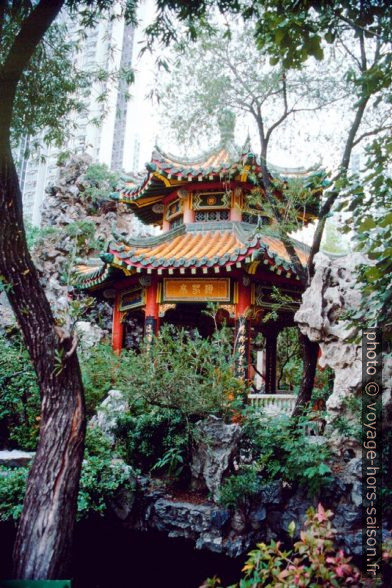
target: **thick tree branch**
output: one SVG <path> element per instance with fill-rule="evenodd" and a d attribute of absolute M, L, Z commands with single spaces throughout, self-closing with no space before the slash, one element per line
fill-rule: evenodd
<path fill-rule="evenodd" d="M 314 257 L 319 251 L 327 217 L 339 195 L 339 191 L 335 190 L 332 190 L 323 205 L 319 215 L 319 219 L 314 236 L 307 266 L 308 272 L 308 281 L 310 281 L 313 275 L 313 265 Z M 355 142 L 355 138 L 362 120 L 367 104 L 369 100 L 369 96 L 365 96 L 359 103 L 356 114 L 347 139 L 340 167 L 340 171 L 335 181 L 346 174 L 349 166 L 352 151 Z"/>
<path fill-rule="evenodd" d="M 369 100 L 371 97 L 367 95 L 362 98 L 359 103 L 355 117 L 351 128 L 348 135 L 342 159 L 340 168 L 342 173 L 344 174 L 347 172 L 355 139 L 356 136 Z"/>
<path fill-rule="evenodd" d="M 361 58 L 361 70 L 363 74 L 367 69 L 367 60 L 366 51 L 363 32 L 361 31 L 359 35 L 360 46 Z"/>
<path fill-rule="evenodd" d="M 370 131 L 362 133 L 353 143 L 353 147 L 360 143 L 363 139 L 367 137 L 376 135 L 384 131 L 391 130 L 392 128 L 392 123 L 391 125 L 387 125 L 379 127 Z"/>
<path fill-rule="evenodd" d="M 336 11 L 335 13 L 337 17 L 337 18 L 350 25 L 351 28 L 355 30 L 361 30 L 362 32 L 375 37 L 376 38 L 382 40 L 383 38 L 381 34 L 369 29 L 363 27 L 356 22 L 355 22 L 351 19 L 341 14 L 340 12 Z"/>
<path fill-rule="evenodd" d="M 64 3 L 64 0 L 41 0 L 32 10 L 28 17 L 24 21 L 20 30 L 12 46 L 0 71 L 0 79 L 2 99 L 2 111 L 0 133 L 2 142 L 8 141 L 11 123 L 13 103 L 16 93 L 17 85 L 35 50 L 50 26 L 60 11 Z"/>

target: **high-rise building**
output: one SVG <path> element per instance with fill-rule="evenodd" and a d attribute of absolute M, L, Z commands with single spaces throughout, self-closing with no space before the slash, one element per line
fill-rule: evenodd
<path fill-rule="evenodd" d="M 112 169 L 121 170 L 123 166 L 125 127 L 127 112 L 127 84 L 121 78 L 117 84 L 113 84 L 113 78 L 109 76 L 108 80 L 95 83 L 85 100 L 86 107 L 82 112 L 73 114 L 72 125 L 75 129 L 72 136 L 60 149 L 51 147 L 31 153 L 27 159 L 24 155 L 28 144 L 34 142 L 28 136 L 22 141 L 15 153 L 23 199 L 24 213 L 26 219 L 35 225 L 39 225 L 41 216 L 40 211 L 46 188 L 56 180 L 58 172 L 57 161 L 59 154 L 66 151 L 74 153 L 89 153 L 94 161 L 107 164 Z M 99 67 L 110 73 L 131 66 L 134 40 L 134 28 L 120 18 L 101 20 L 79 44 L 78 51 L 75 50 L 75 63 L 78 68 L 89 71 Z M 76 35 L 79 27 L 79 22 L 73 22 L 66 13 L 61 17 L 66 24 L 70 35 Z M 105 104 L 99 98 L 104 91 L 108 94 Z M 96 121 L 103 118 L 101 124 L 97 126 Z"/>

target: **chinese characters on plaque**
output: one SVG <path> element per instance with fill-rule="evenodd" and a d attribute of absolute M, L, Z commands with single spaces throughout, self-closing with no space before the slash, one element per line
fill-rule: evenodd
<path fill-rule="evenodd" d="M 203 302 L 210 301 L 230 301 L 230 278 L 194 279 L 168 278 L 163 280 L 163 298 L 164 302 L 179 301 L 199 301 Z"/>

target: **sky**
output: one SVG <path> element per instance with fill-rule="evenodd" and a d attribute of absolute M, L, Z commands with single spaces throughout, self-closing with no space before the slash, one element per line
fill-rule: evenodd
<path fill-rule="evenodd" d="M 145 170 L 145 165 L 150 159 L 154 145 L 158 144 L 163 150 L 178 156 L 184 155 L 184 147 L 168 137 L 160 120 L 162 113 L 147 95 L 154 86 L 157 75 L 164 75 L 157 72 L 156 59 L 159 54 L 159 47 L 153 54 L 146 52 L 140 57 L 140 50 L 143 44 L 145 27 L 153 20 L 155 12 L 155 0 L 145 0 L 138 9 L 139 25 L 135 33 L 134 56 L 135 82 L 130 89 L 131 96 L 128 109 L 125 144 L 124 167 L 126 172 Z M 303 124 L 298 126 L 298 131 L 288 139 L 277 141 L 271 150 L 270 157 L 271 163 L 283 167 L 300 167 L 309 168 L 319 163 L 325 169 L 334 169 L 338 160 L 338 154 L 335 149 L 331 149 L 327 140 L 322 139 L 309 150 L 309 135 L 320 136 L 338 131 L 340 123 L 340 113 L 331 111 L 328 117 L 328 129 L 325 129 L 325 119 L 312 116 L 303 119 Z M 257 153 L 258 147 L 257 136 L 251 126 L 237 120 L 235 139 L 239 145 L 243 144 L 250 127 L 252 145 Z M 301 240 L 311 244 L 314 228 L 312 224 L 295 236 Z M 204 148 L 210 148 L 214 145 L 205 145 Z"/>
<path fill-rule="evenodd" d="M 149 161 L 155 142 L 166 151 L 178 155 L 184 155 L 184 147 L 169 138 L 160 119 L 163 114 L 147 95 L 154 85 L 156 77 L 165 74 L 157 72 L 155 62 L 160 50 L 158 46 L 154 54 L 146 52 L 140 58 L 139 53 L 143 43 L 144 29 L 154 18 L 155 10 L 154 0 L 146 0 L 139 6 L 138 13 L 139 26 L 136 31 L 134 51 L 135 82 L 130 89 L 131 97 L 128 110 L 124 167 L 126 171 L 143 171 L 145 162 Z M 336 166 L 338 155 L 335 149 L 330 149 L 325 135 L 337 135 L 341 124 L 339 111 L 328 112 L 327 125 L 325 117 L 312 115 L 301 117 L 302 124 L 297 126 L 294 134 L 283 136 L 271 146 L 270 160 L 272 164 L 284 167 L 302 167 L 309 168 L 321 163 L 322 167 L 329 169 Z M 258 136 L 250 123 L 237 119 L 235 140 L 240 145 L 244 143 L 249 129 L 253 148 L 258 151 Z M 134 151 L 135 138 L 140 144 L 140 152 L 136 162 Z M 321 137 L 319 141 L 313 141 L 312 148 L 309 149 L 309 135 Z M 202 150 L 214 147 L 206 144 Z"/>

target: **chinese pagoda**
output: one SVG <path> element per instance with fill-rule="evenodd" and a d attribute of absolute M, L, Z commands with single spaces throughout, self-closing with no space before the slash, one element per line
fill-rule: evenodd
<path fill-rule="evenodd" d="M 302 289 L 294 268 L 283 244 L 273 233 L 274 221 L 263 206 L 262 196 L 256 205 L 250 196 L 255 187 L 262 185 L 260 165 L 248 146 L 238 153 L 230 142 L 222 142 L 219 147 L 200 158 L 192 161 L 171 156 L 155 148 L 145 174 L 128 179 L 111 197 L 127 204 L 142 222 L 160 227 L 160 234 L 150 237 L 127 239 L 115 234 L 100 259 L 92 259 L 76 268 L 76 287 L 114 301 L 112 340 L 113 348 L 118 354 L 127 343 L 137 322 L 143 325 L 145 338 L 151 338 L 164 322 L 196 329 L 204 336 L 210 335 L 215 327 L 212 320 L 203 311 L 208 303 L 217 303 L 219 320 L 233 327 L 238 360 L 237 373 L 245 379 L 253 379 L 255 362 L 252 353 L 252 343 L 259 332 L 266 338 L 262 364 L 256 371 L 262 374 L 264 392 L 276 392 L 276 344 L 279 330 L 294 324 L 293 317 Z M 263 318 L 273 305 L 274 287 L 293 300 L 293 304 L 280 307 L 277 320 L 265 322 Z M 302 264 L 307 263 L 308 247 L 295 241 L 297 254 Z M 311 221 L 315 215 L 307 211 L 304 221 Z"/>

